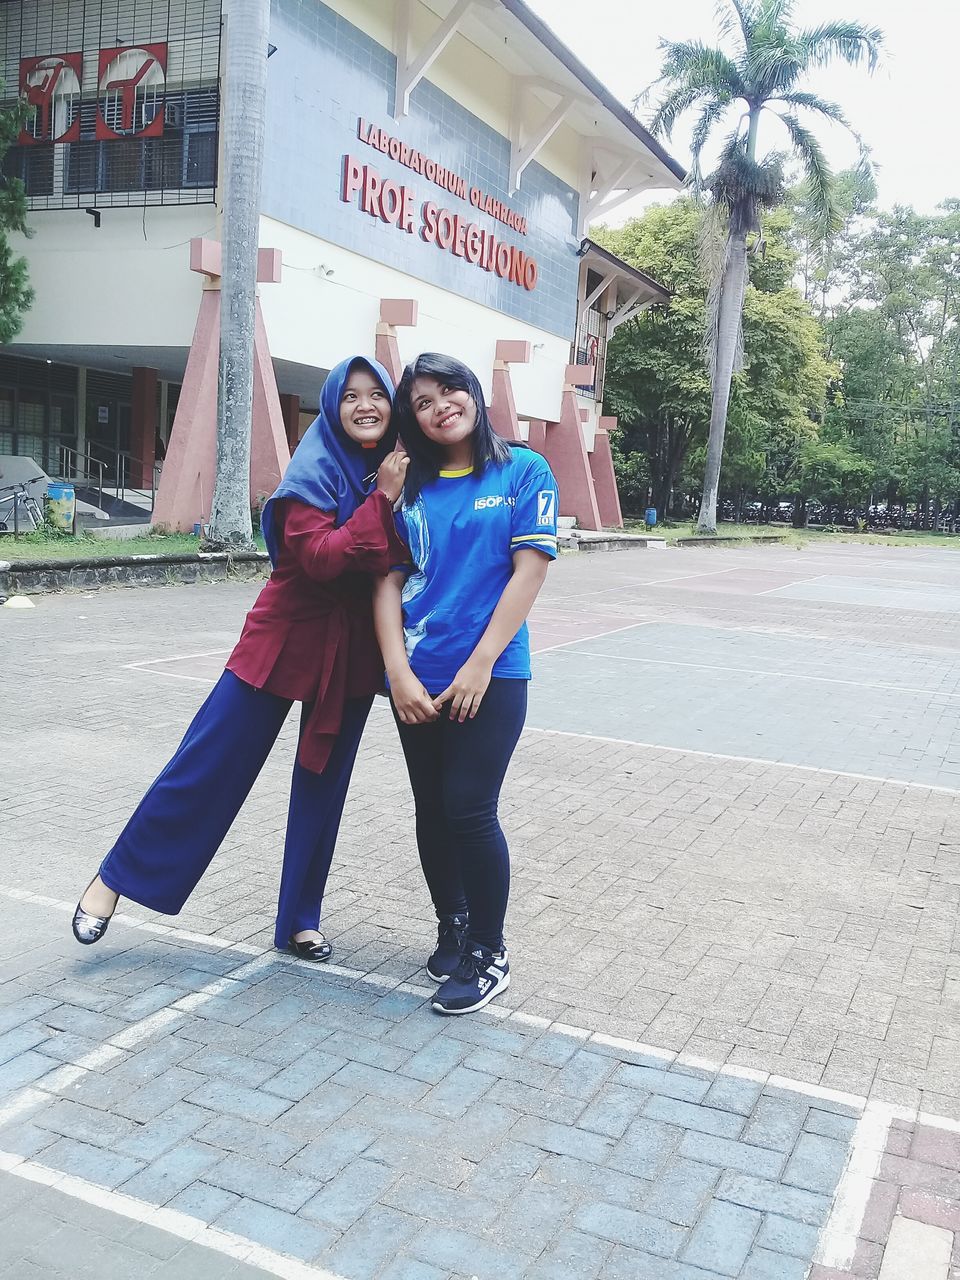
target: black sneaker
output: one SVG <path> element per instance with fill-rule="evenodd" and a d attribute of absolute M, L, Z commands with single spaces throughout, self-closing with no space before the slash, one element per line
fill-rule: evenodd
<path fill-rule="evenodd" d="M 456 972 L 440 987 L 432 1003 L 432 1008 L 440 1014 L 451 1015 L 471 1013 L 482 1008 L 510 984 L 509 967 L 506 950 L 497 953 L 481 946 L 474 946 L 472 950 L 464 952 Z"/>
<path fill-rule="evenodd" d="M 431 979 L 438 983 L 446 982 L 459 965 L 468 926 L 468 916 L 464 914 L 439 917 L 437 947 L 426 962 L 426 970 Z"/>

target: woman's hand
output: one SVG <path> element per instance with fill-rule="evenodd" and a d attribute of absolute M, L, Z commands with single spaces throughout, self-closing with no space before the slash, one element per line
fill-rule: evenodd
<path fill-rule="evenodd" d="M 451 702 L 449 718 L 463 723 L 467 718 L 475 718 L 491 679 L 492 665 L 474 654 L 459 670 L 449 687 L 432 700 L 435 710 L 439 713 L 445 703 Z"/>
<path fill-rule="evenodd" d="M 401 722 L 408 725 L 428 723 L 438 719 L 439 712 L 430 696 L 422 684 L 409 668 L 405 673 L 390 677 L 390 692 L 393 703 Z"/>
<path fill-rule="evenodd" d="M 385 456 L 377 472 L 377 487 L 387 497 L 391 504 L 396 503 L 402 493 L 406 472 L 410 459 L 405 450 L 400 446 L 395 450 Z"/>

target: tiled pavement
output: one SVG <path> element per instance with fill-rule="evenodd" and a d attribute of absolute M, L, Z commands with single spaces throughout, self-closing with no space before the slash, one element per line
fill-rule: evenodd
<path fill-rule="evenodd" d="M 325 916 L 346 973 L 313 968 L 267 951 L 292 739 L 288 730 L 224 849 L 176 926 L 195 938 L 114 924 L 103 945 L 82 953 L 65 937 L 67 906 L 173 744 L 219 666 L 218 656 L 169 659 L 229 648 L 252 587 L 231 585 L 45 598 L 33 614 L 0 613 L 0 700 L 23 709 L 16 743 L 0 770 L 0 890 L 5 896 L 0 987 L 0 1275 L 274 1275 L 421 1280 L 530 1276 L 777 1280 L 847 1276 L 957 1280 L 960 1063 L 960 798 L 951 784 L 959 644 L 955 615 L 877 604 L 821 604 L 776 594 L 812 565 L 765 552 L 592 556 L 556 566 L 535 628 L 542 644 L 570 644 L 540 658 L 540 694 L 554 688 L 520 747 L 503 805 L 517 866 L 510 924 L 515 980 L 495 1014 L 444 1022 L 425 1011 L 421 964 L 430 929 L 410 836 L 409 804 L 389 721 L 378 709 L 366 738 Z M 929 602 L 960 560 L 897 559 L 889 549 L 838 556 L 836 575 L 925 579 Z M 818 727 L 851 775 L 815 768 Z M 617 734 L 602 721 L 615 700 L 636 714 Z M 818 674 L 849 690 L 856 696 L 825 699 Z M 724 741 L 756 725 L 752 751 Z M 610 685 L 611 653 L 631 675 Z M 886 717 L 910 732 L 877 737 Z M 787 702 L 765 717 L 771 687 Z M 601 669 L 603 692 L 583 696 Z"/>

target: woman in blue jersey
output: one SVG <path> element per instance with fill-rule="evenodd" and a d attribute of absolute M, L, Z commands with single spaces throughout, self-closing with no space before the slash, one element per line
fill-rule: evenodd
<path fill-rule="evenodd" d="M 396 569 L 375 585 L 374 614 L 397 724 L 415 798 L 417 839 L 422 866 L 439 920 L 438 942 L 426 970 L 440 985 L 432 1007 L 442 1014 L 464 1014 L 481 1008 L 509 984 L 509 968 L 503 937 L 510 873 L 508 848 L 497 816 L 500 789 L 524 723 L 531 663 L 526 620 L 556 553 L 557 486 L 545 458 L 522 445 L 512 445 L 492 431 L 477 378 L 465 365 L 445 355 L 423 354 L 405 370 L 394 400 L 399 429 L 410 458 L 397 528 L 409 547 L 412 566 Z"/>

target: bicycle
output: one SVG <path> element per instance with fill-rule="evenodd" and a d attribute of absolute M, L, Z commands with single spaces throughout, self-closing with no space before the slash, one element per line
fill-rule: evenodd
<path fill-rule="evenodd" d="M 12 532 L 15 536 L 21 533 L 30 533 L 42 528 L 44 523 L 43 513 L 37 501 L 32 497 L 24 484 L 20 483 L 0 487 L 0 534 Z"/>

